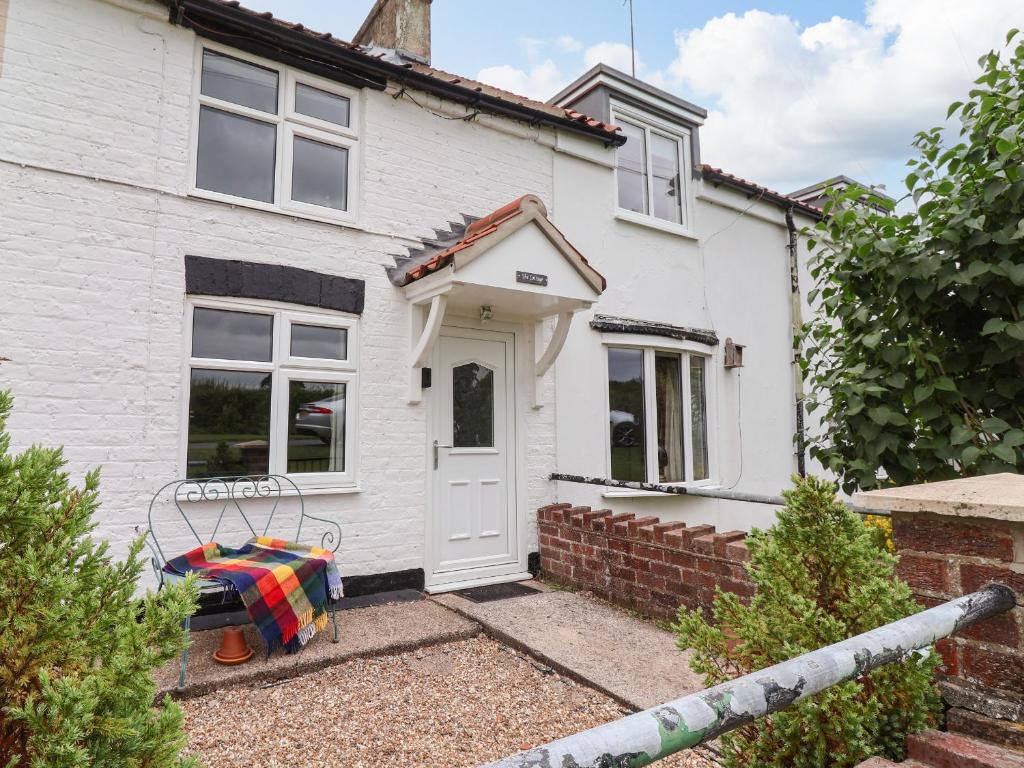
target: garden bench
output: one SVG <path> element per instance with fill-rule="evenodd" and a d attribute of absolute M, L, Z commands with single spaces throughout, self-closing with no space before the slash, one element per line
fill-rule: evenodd
<path fill-rule="evenodd" d="M 179 479 L 166 484 L 152 497 L 148 509 L 146 542 L 152 552 L 151 563 L 160 587 L 183 577 L 165 572 L 163 568 L 167 561 L 190 548 L 193 539 L 199 546 L 214 541 L 219 531 L 226 536 L 272 536 L 302 543 L 303 526 L 308 522 L 327 528 L 320 537 L 320 547 L 334 553 L 341 544 L 341 528 L 337 522 L 314 516 L 305 511 L 302 493 L 296 484 L 286 476 L 269 474 L 226 477 Z M 224 602 L 237 593 L 228 583 L 210 579 L 198 579 L 202 594 L 220 593 Z M 297 520 L 294 536 L 282 536 L 271 531 L 275 519 Z M 178 688 L 184 688 L 188 651 L 187 646 L 181 657 Z M 338 642 L 335 602 L 328 600 L 333 630 L 333 642 Z M 186 632 L 190 631 L 192 616 L 183 621 Z M 188 544 L 184 549 L 179 546 L 179 541 Z"/>

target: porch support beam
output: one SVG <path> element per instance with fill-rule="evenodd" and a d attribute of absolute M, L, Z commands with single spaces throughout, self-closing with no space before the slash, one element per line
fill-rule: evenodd
<path fill-rule="evenodd" d="M 539 391 L 540 381 L 554 363 L 561 351 L 567 338 L 574 313 L 573 311 L 563 311 L 558 314 L 558 318 L 551 338 L 548 343 L 547 347 L 540 358 L 533 365 L 533 375 L 530 384 L 530 392 L 533 408 L 541 407 L 539 400 Z M 529 353 L 533 362 L 533 351 L 531 347 Z"/>
<path fill-rule="evenodd" d="M 428 313 L 421 330 L 417 333 L 419 308 L 416 304 L 411 307 L 412 314 L 413 336 L 416 340 L 411 356 L 409 403 L 414 404 L 421 402 L 422 398 L 422 369 L 429 358 L 440 331 L 447 303 L 447 295 L 443 294 L 432 296 Z"/>

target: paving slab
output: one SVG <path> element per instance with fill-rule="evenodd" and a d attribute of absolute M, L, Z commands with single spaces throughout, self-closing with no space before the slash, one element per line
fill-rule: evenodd
<path fill-rule="evenodd" d="M 482 625 L 484 630 L 499 640 L 529 653 L 545 662 L 561 673 L 586 683 L 633 709 L 645 709 L 704 688 L 702 680 L 689 667 L 691 652 L 677 648 L 674 634 L 646 621 L 580 593 L 544 590 L 530 595 L 477 604 L 454 593 L 435 595 L 430 599 Z"/>
<path fill-rule="evenodd" d="M 254 655 L 248 662 L 235 666 L 224 666 L 214 661 L 211 656 L 220 646 L 222 630 L 193 632 L 184 690 L 176 690 L 179 666 L 178 659 L 159 670 L 154 675 L 162 696 L 165 691 L 178 698 L 188 698 L 226 687 L 256 682 L 266 684 L 314 671 L 352 658 L 400 653 L 422 647 L 471 638 L 482 630 L 475 621 L 432 602 L 423 600 L 416 602 L 393 603 L 338 612 L 339 643 L 332 643 L 333 632 L 330 624 L 297 653 L 289 654 L 278 651 L 267 658 L 262 640 L 253 624 L 242 627 Z"/>

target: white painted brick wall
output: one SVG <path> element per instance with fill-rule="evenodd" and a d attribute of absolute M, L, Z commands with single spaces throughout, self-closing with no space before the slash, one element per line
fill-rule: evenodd
<path fill-rule="evenodd" d="M 0 91 L 0 323 L 0 386 L 12 388 L 17 404 L 10 426 L 16 450 L 35 442 L 64 445 L 73 476 L 102 465 L 102 503 L 98 531 L 122 554 L 137 525 L 144 525 L 149 496 L 163 483 L 184 473 L 178 464 L 183 386 L 183 257 L 188 254 L 291 265 L 366 280 L 366 310 L 361 321 L 360 378 L 360 494 L 309 497 L 308 511 L 340 520 L 343 530 L 341 565 L 349 575 L 423 567 L 427 405 L 406 405 L 408 325 L 406 304 L 382 270 L 409 236 L 425 235 L 462 212 L 483 214 L 528 191 L 551 201 L 552 152 L 540 143 L 460 121 L 444 121 L 387 94 L 367 92 L 362 212 L 366 226 L 391 237 L 186 197 L 195 38 L 191 32 L 167 24 L 162 5 L 122 2 L 152 16 L 96 0 L 12 0 Z M 527 413 L 529 510 L 549 501 L 554 489 L 544 478 L 554 465 L 554 407 Z"/>

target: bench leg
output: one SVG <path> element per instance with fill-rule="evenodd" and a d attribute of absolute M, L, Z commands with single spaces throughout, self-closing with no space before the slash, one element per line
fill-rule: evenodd
<path fill-rule="evenodd" d="M 339 642 L 339 637 L 337 624 L 336 619 L 336 603 L 332 603 L 330 609 L 331 617 L 333 628 L 333 637 L 332 642 L 335 643 Z"/>
<path fill-rule="evenodd" d="M 181 658 L 178 686 L 177 687 L 179 691 L 185 688 L 185 680 L 187 661 L 189 646 L 186 645 Z M 184 628 L 189 637 L 190 642 L 190 627 L 191 615 L 184 620 Z"/>

